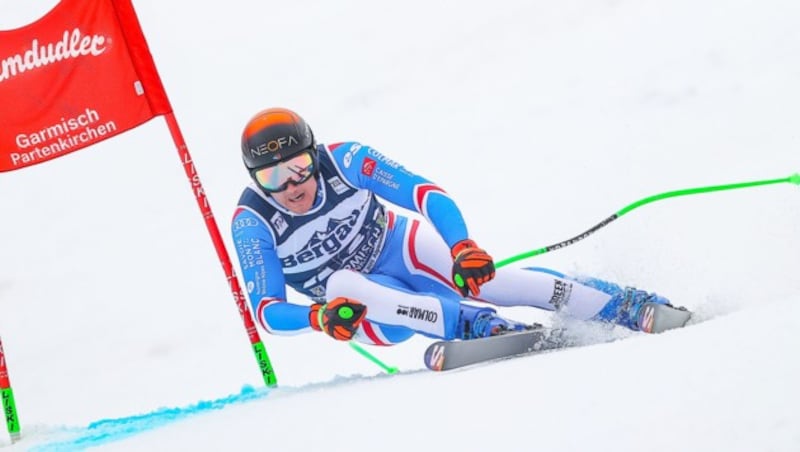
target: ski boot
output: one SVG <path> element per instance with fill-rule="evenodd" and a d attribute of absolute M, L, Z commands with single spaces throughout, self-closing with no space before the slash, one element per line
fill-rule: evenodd
<path fill-rule="evenodd" d="M 533 328 L 535 325 L 529 325 L 508 320 L 498 316 L 495 309 L 486 307 L 477 307 L 462 303 L 458 326 L 456 336 L 461 339 L 472 339 L 499 335 L 517 331 L 521 331 Z"/>
<path fill-rule="evenodd" d="M 654 293 L 650 293 L 630 287 L 617 291 L 617 292 L 596 317 L 597 320 L 605 321 L 623 326 L 635 331 L 641 331 L 647 333 L 659 333 L 671 329 L 683 327 L 691 317 L 691 312 L 682 307 L 675 307 L 665 298 Z"/>

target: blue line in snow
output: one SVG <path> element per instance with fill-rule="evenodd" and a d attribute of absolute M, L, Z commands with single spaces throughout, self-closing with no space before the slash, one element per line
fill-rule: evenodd
<path fill-rule="evenodd" d="M 144 414 L 112 419 L 104 419 L 93 422 L 83 428 L 69 429 L 69 434 L 74 438 L 66 440 L 60 440 L 33 447 L 29 450 L 38 452 L 74 450 L 81 450 L 98 446 L 123 439 L 146 431 L 155 429 L 185 418 L 214 410 L 218 410 L 228 406 L 247 402 L 264 397 L 270 392 L 267 388 L 256 389 L 246 384 L 240 393 L 209 401 L 201 401 L 195 404 L 183 407 L 163 408 Z"/>

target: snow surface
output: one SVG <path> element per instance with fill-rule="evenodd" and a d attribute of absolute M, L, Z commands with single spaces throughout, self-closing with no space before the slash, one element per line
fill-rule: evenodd
<path fill-rule="evenodd" d="M 410 450 L 665 451 L 800 451 L 800 277 L 800 188 L 787 184 L 672 199 L 642 207 L 578 244 L 522 263 L 599 276 L 656 291 L 697 312 L 692 327 L 657 336 L 632 334 L 625 340 L 436 375 L 421 369 L 426 339 L 370 351 L 402 372 L 390 377 L 345 345 L 318 334 L 263 338 L 280 381 L 278 390 L 265 390 L 228 287 L 162 117 L 137 129 L 62 159 L 0 176 L 0 328 L 24 435 L 14 446 L 0 433 L 3 450 L 61 450 L 96 446 L 98 450 L 406 451 Z M 268 106 L 285 105 L 303 114 L 324 142 L 359 139 L 442 185 L 461 205 L 475 239 L 500 259 L 570 238 L 638 199 L 671 189 L 787 177 L 800 170 L 800 4 L 795 0 L 704 0 L 409 1 L 175 2 L 140 0 L 133 2 L 230 252 L 228 223 L 247 177 L 237 152 L 241 128 L 253 113 Z M 42 16 L 56 2 L 1 0 L 0 29 L 16 28 Z M 507 316 L 551 322 L 548 315 L 517 308 L 503 310 Z"/>

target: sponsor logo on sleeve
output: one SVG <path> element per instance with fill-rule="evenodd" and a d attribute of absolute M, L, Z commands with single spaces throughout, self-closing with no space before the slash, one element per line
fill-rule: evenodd
<path fill-rule="evenodd" d="M 261 248 L 261 244 L 259 240 L 255 238 L 248 238 L 250 239 L 238 240 L 236 242 L 237 249 L 240 259 L 240 264 L 243 271 L 245 271 L 257 266 L 262 266 L 264 262 Z"/>
<path fill-rule="evenodd" d="M 378 163 L 373 159 L 369 158 L 365 158 L 364 162 L 362 163 L 361 172 L 368 177 L 372 177 L 376 167 Z"/>
<path fill-rule="evenodd" d="M 343 163 L 345 168 L 349 168 L 352 164 L 352 160 L 355 155 L 361 148 L 361 144 L 353 144 L 343 157 Z"/>
<path fill-rule="evenodd" d="M 249 217 L 242 218 L 238 218 L 233 221 L 233 226 L 232 228 L 234 232 L 238 232 L 243 229 L 247 228 L 256 227 L 258 226 L 258 222 L 255 218 Z"/>
<path fill-rule="evenodd" d="M 398 169 L 402 166 L 397 162 L 385 156 L 376 150 L 369 148 L 368 154 L 376 159 L 382 163 L 394 169 Z"/>
<path fill-rule="evenodd" d="M 399 183 L 394 180 L 394 174 L 377 167 L 372 177 L 377 181 L 382 184 L 387 186 L 393 189 L 399 189 L 400 186 Z"/>

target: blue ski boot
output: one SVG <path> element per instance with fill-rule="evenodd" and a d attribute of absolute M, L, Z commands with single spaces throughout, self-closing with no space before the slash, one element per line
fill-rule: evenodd
<path fill-rule="evenodd" d="M 596 317 L 596 319 L 624 326 L 632 330 L 650 333 L 659 333 L 671 329 L 682 327 L 687 323 L 691 316 L 691 312 L 682 307 L 675 307 L 665 298 L 654 293 L 650 293 L 630 287 L 622 289 L 617 290 L 611 299 Z"/>
<path fill-rule="evenodd" d="M 504 319 L 498 316 L 495 309 L 486 307 L 477 307 L 462 303 L 458 326 L 456 334 L 458 338 L 465 339 L 472 339 L 493 336 L 503 334 L 514 331 L 521 331 L 533 327 L 528 325 Z"/>

